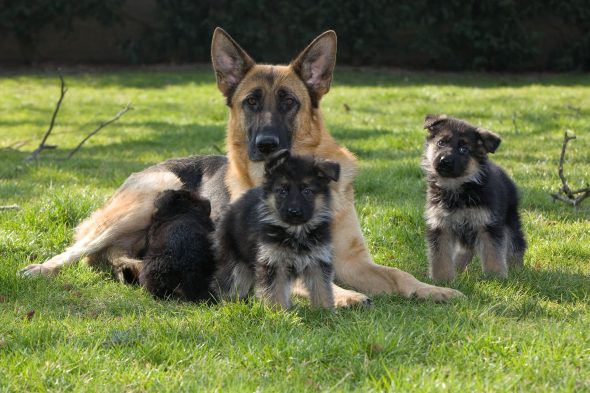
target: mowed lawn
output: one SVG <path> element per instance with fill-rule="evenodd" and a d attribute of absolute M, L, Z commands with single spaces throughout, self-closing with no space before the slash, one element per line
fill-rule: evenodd
<path fill-rule="evenodd" d="M 467 298 L 446 305 L 379 295 L 370 308 L 341 309 L 333 313 L 311 310 L 304 300 L 287 313 L 268 310 L 257 301 L 209 306 L 154 300 L 143 289 L 115 283 L 108 274 L 81 265 L 65 269 L 55 280 L 17 278 L 17 271 L 30 263 L 39 263 L 62 250 L 69 244 L 75 225 L 104 203 L 129 174 L 170 157 L 223 152 L 227 108 L 215 85 L 212 71 L 206 66 L 158 71 L 153 69 L 89 72 L 63 71 L 69 89 L 48 144 L 58 144 L 57 150 L 43 152 L 39 163 L 25 163 L 24 158 L 36 147 L 48 125 L 60 89 L 55 73 L 0 75 L 0 148 L 27 141 L 19 150 L 0 149 L 0 205 L 19 204 L 23 209 L 0 211 L 0 391 L 246 391 L 290 392 L 313 391 L 590 391 L 590 199 L 576 212 L 568 205 L 552 202 L 549 193 L 561 187 L 557 171 L 564 129 L 572 129 L 579 138 L 569 144 L 565 172 L 573 189 L 590 182 L 590 80 L 587 75 L 503 75 L 420 73 L 339 69 L 331 92 L 322 100 L 323 114 L 332 134 L 359 157 L 361 171 L 356 183 L 356 207 L 374 261 L 406 270 L 427 281 L 423 212 L 426 185 L 419 165 L 425 134 L 421 124 L 426 113 L 449 113 L 498 132 L 504 139 L 493 159 L 506 168 L 520 188 L 523 224 L 529 244 L 524 269 L 512 272 L 508 281 L 484 280 L 477 260 L 451 286 L 464 292 Z M 130 101 L 135 109 L 88 141 L 70 161 L 62 158 L 97 124 L 112 117 Z"/>

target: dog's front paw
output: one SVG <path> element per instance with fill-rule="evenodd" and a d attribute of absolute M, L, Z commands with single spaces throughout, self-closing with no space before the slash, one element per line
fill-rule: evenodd
<path fill-rule="evenodd" d="M 450 288 L 441 287 L 425 284 L 427 285 L 422 286 L 415 291 L 414 296 L 419 299 L 429 299 L 438 302 L 446 302 L 452 299 L 466 297 L 463 293 L 457 290 Z"/>
<path fill-rule="evenodd" d="M 55 272 L 55 270 L 47 267 L 42 264 L 31 264 L 20 270 L 17 274 L 21 277 L 26 277 L 26 278 L 42 276 L 47 277 L 52 276 Z"/>
<path fill-rule="evenodd" d="M 367 296 L 361 293 L 340 288 L 334 292 L 334 303 L 336 308 L 343 307 L 349 307 L 358 305 L 363 306 L 368 306 L 372 305 L 372 300 Z"/>

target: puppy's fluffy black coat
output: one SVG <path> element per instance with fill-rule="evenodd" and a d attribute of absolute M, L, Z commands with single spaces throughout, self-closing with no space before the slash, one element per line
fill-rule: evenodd
<path fill-rule="evenodd" d="M 210 296 L 209 286 L 215 269 L 215 262 L 210 237 L 214 229 L 213 223 L 210 218 L 211 206 L 208 200 L 199 198 L 194 194 L 185 190 L 168 190 L 161 193 L 155 203 L 156 207 L 147 236 L 146 252 L 144 258 L 143 267 L 139 276 L 139 281 L 150 293 L 159 298 L 174 298 L 190 301 L 208 300 Z"/>
<path fill-rule="evenodd" d="M 480 256 L 484 273 L 495 274 L 503 278 L 507 277 L 509 265 L 522 265 L 526 245 L 519 216 L 517 191 L 513 182 L 502 169 L 488 160 L 488 153 L 494 153 L 501 142 L 500 137 L 490 131 L 476 127 L 464 121 L 442 115 L 438 116 L 430 115 L 425 118 L 424 128 L 428 130 L 423 166 L 427 175 L 427 194 L 426 213 L 428 254 L 431 278 L 435 280 L 450 280 L 454 278 L 457 270 L 463 271 L 476 251 Z"/>
<path fill-rule="evenodd" d="M 222 218 L 215 233 L 215 247 L 218 266 L 212 288 L 220 298 L 245 298 L 255 285 L 257 297 L 271 304 L 290 308 L 290 289 L 292 281 L 297 277 L 302 277 L 309 291 L 312 307 L 334 308 L 332 288 L 333 270 L 332 263 L 330 191 L 329 182 L 339 180 L 339 164 L 329 161 L 317 161 L 310 157 L 290 156 L 289 151 L 283 150 L 270 157 L 265 164 L 265 175 L 262 187 L 252 189 L 231 205 Z"/>

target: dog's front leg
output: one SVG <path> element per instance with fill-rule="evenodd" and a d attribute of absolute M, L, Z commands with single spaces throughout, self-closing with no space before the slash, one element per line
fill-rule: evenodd
<path fill-rule="evenodd" d="M 309 266 L 304 270 L 303 277 L 310 294 L 310 301 L 313 308 L 325 308 L 330 309 L 334 308 L 334 299 L 332 287 L 333 273 L 333 267 L 331 262 L 319 261 L 318 262 Z"/>
<path fill-rule="evenodd" d="M 276 266 L 276 264 L 260 263 L 256 267 L 256 294 L 259 299 L 272 306 L 279 306 L 285 309 L 289 309 L 291 305 L 290 295 L 292 278 L 286 268 L 282 266 Z"/>
<path fill-rule="evenodd" d="M 429 272 L 430 277 L 435 281 L 450 281 L 454 279 L 456 274 L 455 264 L 453 258 L 453 250 L 455 243 L 453 236 L 446 229 L 432 228 L 427 228 L 427 244 L 428 250 Z"/>
<path fill-rule="evenodd" d="M 457 290 L 430 285 L 420 281 L 410 274 L 395 268 L 378 265 L 373 262 L 367 249 L 352 200 L 336 212 L 332 227 L 333 244 L 335 253 L 333 261 L 337 280 L 349 285 L 358 290 L 373 294 L 397 294 L 404 297 L 430 298 L 436 301 L 444 301 L 464 295 Z"/>

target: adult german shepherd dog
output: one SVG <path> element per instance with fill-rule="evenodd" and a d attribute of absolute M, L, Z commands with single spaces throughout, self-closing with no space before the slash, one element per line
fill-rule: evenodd
<path fill-rule="evenodd" d="M 341 168 L 340 181 L 332 183 L 334 268 L 336 281 L 368 294 L 398 294 L 405 297 L 429 298 L 440 301 L 463 295 L 456 290 L 429 285 L 398 269 L 373 264 L 364 240 L 354 207 L 353 181 L 358 172 L 356 158 L 346 149 L 338 145 L 325 127 L 319 106 L 321 98 L 329 91 L 336 59 L 336 35 L 334 31 L 327 31 L 319 36 L 289 65 L 258 65 L 223 29 L 217 28 L 213 35 L 211 52 L 218 88 L 225 97 L 229 110 L 226 145 L 227 156 L 201 156 L 168 161 L 131 175 L 102 208 L 95 212 L 76 228 L 75 243 L 64 252 L 41 264 L 31 265 L 22 270 L 24 275 L 51 275 L 65 265 L 70 264 L 86 256 L 90 263 L 106 261 L 121 280 L 123 271 L 141 270 L 141 255 L 154 207 L 154 201 L 159 192 L 168 189 L 185 189 L 195 192 L 211 201 L 213 221 L 230 201 L 234 201 L 251 188 L 261 185 L 264 173 L 264 158 L 281 149 L 288 149 L 297 155 L 309 155 L 338 162 Z M 335 306 L 343 306 L 367 302 L 369 297 L 361 293 L 334 286 Z M 302 285 L 294 285 L 295 294 L 308 295 Z"/>

